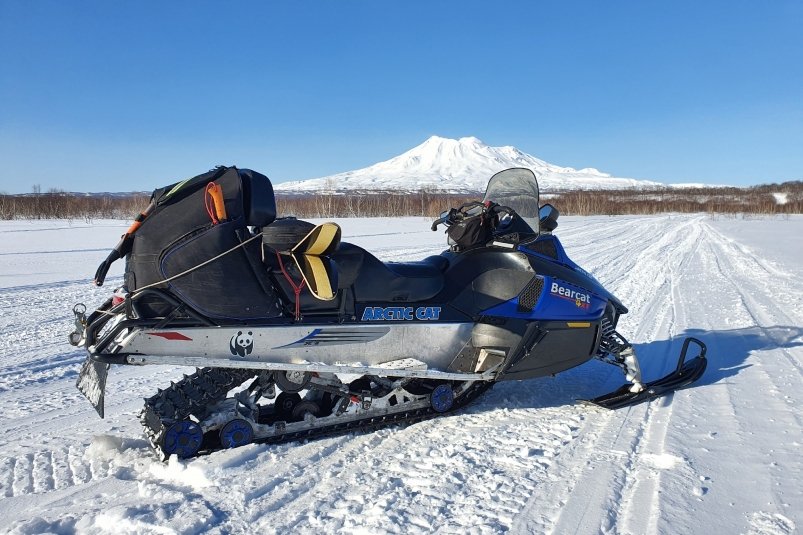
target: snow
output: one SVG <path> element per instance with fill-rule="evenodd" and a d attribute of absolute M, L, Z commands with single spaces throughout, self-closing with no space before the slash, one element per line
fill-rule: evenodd
<path fill-rule="evenodd" d="M 616 189 L 640 187 L 660 187 L 665 185 L 656 182 L 626 178 L 616 178 L 592 168 L 577 170 L 552 164 L 525 153 L 511 146 L 490 147 L 475 137 L 465 137 L 458 140 L 433 136 L 420 145 L 398 156 L 365 168 L 320 178 L 282 183 L 275 186 L 276 191 L 287 193 L 307 193 L 325 190 L 350 191 L 409 191 L 484 192 L 489 177 L 502 170 L 514 167 L 531 168 L 537 174 L 542 191 L 589 189 Z"/>
<path fill-rule="evenodd" d="M 776 193 L 772 193 L 772 195 L 775 200 L 777 204 L 782 205 L 786 204 L 788 201 L 789 194 L 785 192 L 774 192 Z"/>
<path fill-rule="evenodd" d="M 151 452 L 136 417 L 144 397 L 186 371 L 177 367 L 115 367 L 110 372 L 105 420 L 101 420 L 73 386 L 84 354 L 66 343 L 73 302 L 100 303 L 121 279 L 122 264 L 116 263 L 103 289 L 89 285 L 94 270 L 128 225 L 121 221 L 0 221 L 0 509 L 0 531 L 16 534 L 53 533 L 459 533 L 682 533 L 791 534 L 803 527 L 803 417 L 803 217 L 739 218 L 675 214 L 645 217 L 561 217 L 557 231 L 571 257 L 594 275 L 630 308 L 619 328 L 636 346 L 647 380 L 671 370 L 684 335 L 698 337 L 708 345 L 710 362 L 704 377 L 693 387 L 651 402 L 613 412 L 575 403 L 575 399 L 598 395 L 621 385 L 621 374 L 615 368 L 593 361 L 552 378 L 500 383 L 465 410 L 416 424 L 281 445 L 251 445 L 190 460 L 158 461 Z M 417 259 L 441 251 L 445 236 L 430 231 L 425 218 L 339 220 L 347 240 L 369 248 L 385 260 Z"/>

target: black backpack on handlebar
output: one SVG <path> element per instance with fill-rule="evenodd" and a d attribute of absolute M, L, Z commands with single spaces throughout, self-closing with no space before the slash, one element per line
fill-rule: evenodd
<path fill-rule="evenodd" d="M 497 221 L 497 215 L 491 211 L 489 206 L 479 202 L 465 204 L 457 210 L 452 219 L 452 224 L 448 227 L 446 232 L 450 241 L 458 251 L 464 251 L 486 245 L 492 238 Z"/>

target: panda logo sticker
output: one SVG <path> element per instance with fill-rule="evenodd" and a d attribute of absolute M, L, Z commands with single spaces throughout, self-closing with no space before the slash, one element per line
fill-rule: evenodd
<path fill-rule="evenodd" d="M 238 331 L 230 340 L 230 351 L 232 355 L 237 355 L 241 357 L 244 357 L 252 352 L 254 344 L 252 330 L 245 333 L 242 331 Z"/>

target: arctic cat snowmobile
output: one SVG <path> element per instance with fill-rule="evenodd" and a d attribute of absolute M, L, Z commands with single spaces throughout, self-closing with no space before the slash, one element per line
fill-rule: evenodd
<path fill-rule="evenodd" d="M 254 442 L 277 442 L 428 418 L 464 406 L 498 381 L 527 379 L 555 374 L 596 358 L 622 368 L 628 382 L 620 390 L 588 401 L 610 409 L 639 402 L 694 382 L 705 371 L 705 345 L 692 337 L 685 341 L 676 370 L 658 381 L 643 383 L 634 349 L 616 329 L 618 320 L 628 309 L 589 274 L 571 261 L 553 231 L 557 227 L 558 211 L 549 204 L 540 207 L 537 179 L 530 169 L 508 169 L 491 177 L 484 199 L 445 211 L 430 228 L 446 227 L 450 248 L 439 255 L 409 263 L 384 263 L 363 248 L 342 241 L 339 227 L 333 223 L 316 225 L 290 217 L 278 218 L 270 179 L 252 170 L 223 167 L 155 191 L 148 206 L 97 270 L 94 283 L 101 286 L 111 262 L 126 258 L 125 285 L 90 315 L 83 304 L 75 305 L 76 327 L 69 340 L 89 352 L 76 384 L 103 417 L 105 386 L 109 365 L 189 365 L 198 370 L 146 399 L 140 420 L 159 455 L 184 457 Z M 685 358 L 691 343 L 698 348 L 696 358 Z"/>

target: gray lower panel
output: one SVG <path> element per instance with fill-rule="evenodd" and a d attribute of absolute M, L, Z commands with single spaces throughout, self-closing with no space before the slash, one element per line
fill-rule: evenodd
<path fill-rule="evenodd" d="M 125 358 L 129 364 L 142 365 L 181 365 L 199 367 L 212 367 L 263 370 L 302 371 L 309 372 L 360 375 L 372 375 L 398 377 L 428 378 L 442 380 L 475 381 L 479 380 L 484 381 L 494 380 L 496 375 L 495 369 L 482 373 L 453 373 L 427 369 L 382 367 L 374 366 L 357 366 L 313 364 L 286 364 L 245 359 L 236 359 L 197 357 L 153 356 L 142 356 L 132 355 Z"/>
<path fill-rule="evenodd" d="M 473 323 L 441 323 L 435 324 L 418 323 L 397 325 L 366 325 L 255 327 L 199 327 L 168 330 L 144 329 L 134 330 L 119 341 L 113 352 L 139 355 L 214 358 L 262 362 L 297 364 L 312 362 L 329 365 L 350 365 L 375 366 L 387 362 L 405 358 L 412 358 L 422 361 L 429 369 L 446 370 L 456 355 L 471 342 Z"/>

